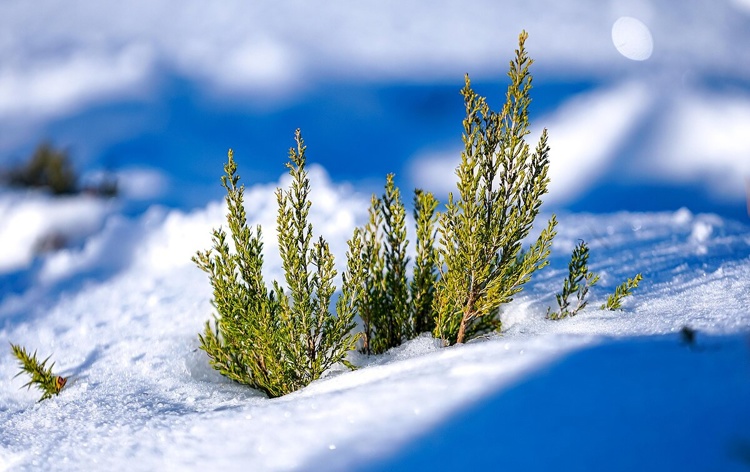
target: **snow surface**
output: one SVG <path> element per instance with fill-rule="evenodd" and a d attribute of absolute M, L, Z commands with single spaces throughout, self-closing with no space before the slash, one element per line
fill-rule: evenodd
<path fill-rule="evenodd" d="M 27 381 L 22 376 L 0 384 L 0 470 L 195 470 L 322 471 L 475 470 L 507 468 L 513 470 L 746 470 L 750 465 L 750 234 L 746 225 L 711 215 L 695 215 L 686 210 L 656 214 L 562 215 L 551 263 L 503 313 L 504 333 L 446 349 L 426 334 L 380 356 L 366 357 L 353 352 L 350 359 L 362 368 L 351 373 L 340 367 L 303 390 L 275 400 L 228 381 L 210 368 L 196 338 L 212 311 L 208 278 L 189 261 L 195 250 L 208 248 L 211 228 L 222 223 L 225 207 L 216 201 L 192 213 L 156 207 L 132 219 L 118 214 L 103 217 L 100 229 L 80 244 L 37 256 L 31 269 L 20 273 L 26 282 L 4 287 L 0 307 L 0 343 L 15 342 L 53 357 L 58 373 L 70 377 L 66 388 L 56 398 L 36 404 L 40 393 L 19 388 Z M 351 228 L 364 220 L 368 199 L 347 186 L 332 183 L 321 168 L 313 168 L 313 219 L 341 263 Z M 580 237 L 591 246 L 591 268 L 603 275 L 587 310 L 572 319 L 555 322 L 543 318 L 565 276 L 568 255 Z M 273 185 L 247 189 L 250 218 L 263 223 L 269 252 L 273 252 Z M 618 313 L 596 309 L 616 285 L 640 271 L 645 276 L 641 286 Z M 0 378 L 11 379 L 19 369 L 9 350 L 0 356 Z M 678 334 L 685 325 L 698 330 L 696 345 L 687 345 Z M 278 258 L 268 256 L 267 277 L 279 277 Z M 90 214 L 89 202 L 77 206 L 80 215 Z M 7 252 L 24 249 L 5 240 Z M 3 204 L 17 197 L 3 194 Z"/>

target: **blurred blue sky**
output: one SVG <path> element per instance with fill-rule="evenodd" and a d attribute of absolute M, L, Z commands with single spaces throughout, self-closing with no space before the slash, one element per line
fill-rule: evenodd
<path fill-rule="evenodd" d="M 295 127 L 301 127 L 308 146 L 308 160 L 322 164 L 335 180 L 351 182 L 364 193 L 379 189 L 387 172 L 395 172 L 403 190 L 421 186 L 444 196 L 450 189 L 460 150 L 463 73 L 469 73 L 478 90 L 498 108 L 503 100 L 506 68 L 522 28 L 530 32 L 527 47 L 535 62 L 532 112 L 533 140 L 543 127 L 549 127 L 553 181 L 547 209 L 601 212 L 673 210 L 683 207 L 746 220 L 746 196 L 750 167 L 750 0 L 688 1 L 579 1 L 574 4 L 545 0 L 495 2 L 490 0 L 405 3 L 393 0 L 254 2 L 230 1 L 209 5 L 198 1 L 60 2 L 43 0 L 32 4 L 12 0 L 0 4 L 0 165 L 21 162 L 43 138 L 70 149 L 77 168 L 86 174 L 104 170 L 118 173 L 135 212 L 154 202 L 190 209 L 222 196 L 218 180 L 228 147 L 234 148 L 246 184 L 275 181 L 282 173 Z"/>

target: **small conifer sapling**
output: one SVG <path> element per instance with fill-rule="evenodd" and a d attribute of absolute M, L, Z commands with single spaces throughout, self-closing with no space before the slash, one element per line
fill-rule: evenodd
<path fill-rule="evenodd" d="M 244 185 L 240 185 L 233 153 L 230 148 L 221 181 L 227 192 L 225 199 L 228 208 L 227 221 L 230 235 L 221 227 L 213 230 L 213 247 L 206 251 L 199 251 L 192 260 L 209 275 L 209 281 L 213 289 L 213 305 L 216 310 L 213 327 L 207 320 L 203 334 L 199 335 L 200 348 L 207 353 L 210 365 L 230 379 L 263 391 L 270 396 L 283 395 L 286 389 L 281 367 L 277 361 L 276 346 L 279 341 L 279 326 L 278 303 L 274 293 L 268 291 L 262 273 L 264 259 L 261 227 L 250 228 L 244 206 Z M 235 251 L 230 248 L 229 236 Z"/>
<path fill-rule="evenodd" d="M 360 297 L 354 304 L 363 323 L 363 341 L 362 352 L 368 354 L 378 354 L 398 345 L 412 336 L 409 285 L 407 279 L 407 266 L 410 259 L 405 255 L 408 242 L 406 238 L 406 211 L 400 196 L 400 190 L 395 186 L 393 174 L 388 174 L 384 194 L 380 197 L 372 196 L 368 222 L 363 228 L 357 228 L 349 243 L 350 251 L 347 270 L 353 275 L 356 270 L 361 270 L 363 275 L 358 281 L 364 285 L 356 290 Z M 347 279 L 351 282 L 355 280 L 351 276 Z"/>
<path fill-rule="evenodd" d="M 51 398 L 53 394 L 57 396 L 67 383 L 67 378 L 55 374 L 51 371 L 54 366 L 54 361 L 48 368 L 46 365 L 51 356 L 40 362 L 38 361 L 36 350 L 33 354 L 29 354 L 22 346 L 11 344 L 11 349 L 13 353 L 19 361 L 21 369 L 16 377 L 26 372 L 32 379 L 21 388 L 26 387 L 30 389 L 32 385 L 35 386 L 43 392 L 42 396 L 39 401 Z"/>
<path fill-rule="evenodd" d="M 349 250 L 347 262 L 347 271 L 344 277 L 344 290 L 353 295 L 352 306 L 363 322 L 362 338 L 363 342 L 361 352 L 367 354 L 378 353 L 386 345 L 376 340 L 379 335 L 378 330 L 381 320 L 385 319 L 384 311 L 385 301 L 384 293 L 385 281 L 384 275 L 385 263 L 383 255 L 381 229 L 383 219 L 380 208 L 381 200 L 373 194 L 368 212 L 369 217 L 366 225 L 362 228 L 355 228 L 353 236 L 349 243 Z"/>
<path fill-rule="evenodd" d="M 286 340 L 281 346 L 286 356 L 285 362 L 290 370 L 292 391 L 303 387 L 315 380 L 336 363 L 342 362 L 352 367 L 346 360 L 347 353 L 355 347 L 357 336 L 351 333 L 355 325 L 353 312 L 344 309 L 347 305 L 341 305 L 337 315 L 330 312 L 331 299 L 336 290 L 333 281 L 336 275 L 333 256 L 326 241 L 321 236 L 312 244 L 312 224 L 308 223 L 310 183 L 306 169 L 306 148 L 299 129 L 295 133 L 296 148 L 290 148 L 287 167 L 292 178 L 291 186 L 287 191 L 277 190 L 278 211 L 277 228 L 279 247 L 288 293 L 283 292 L 276 283 L 276 291 L 279 295 L 282 327 Z"/>
<path fill-rule="evenodd" d="M 409 259 L 406 255 L 406 249 L 409 242 L 406 238 L 406 211 L 400 195 L 400 190 L 394 185 L 394 174 L 388 174 L 386 180 L 385 191 L 381 199 L 380 208 L 383 218 L 383 235 L 384 283 L 382 292 L 383 302 L 380 314 L 376 319 L 380 322 L 376 328 L 379 332 L 376 341 L 383 345 L 373 346 L 377 352 L 383 352 L 392 347 L 400 345 L 403 341 L 411 337 L 411 326 L 409 320 L 409 293 L 407 279 L 407 266 Z"/>
<path fill-rule="evenodd" d="M 595 285 L 599 280 L 599 276 L 594 273 L 589 271 L 588 265 L 589 249 L 584 241 L 580 241 L 578 245 L 574 248 L 569 266 L 568 277 L 564 280 L 562 292 L 556 295 L 556 299 L 558 304 L 558 311 L 552 312 L 548 307 L 547 318 L 557 320 L 570 316 L 574 316 L 581 310 L 585 308 L 588 302 L 586 299 L 589 289 Z M 571 304 L 568 299 L 572 294 L 576 294 L 576 305 L 571 310 Z"/>

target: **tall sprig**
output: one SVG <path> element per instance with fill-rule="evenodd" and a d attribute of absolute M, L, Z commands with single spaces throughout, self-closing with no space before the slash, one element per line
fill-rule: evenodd
<path fill-rule="evenodd" d="M 463 136 L 464 150 L 456 172 L 458 197 L 451 193 L 445 211 L 439 217 L 440 250 L 443 263 L 435 301 L 437 320 L 435 335 L 442 338 L 446 344 L 462 343 L 486 331 L 500 328 L 499 306 L 512 300 L 535 271 L 546 266 L 556 223 L 554 216 L 528 250 L 522 252 L 522 242 L 529 234 L 542 203 L 541 197 L 547 192 L 548 183 L 549 149 L 545 129 L 533 153 L 524 139 L 529 134 L 528 107 L 530 103 L 531 77 L 529 70 L 531 63 L 524 46 L 528 34 L 521 32 L 515 58 L 510 64 L 506 101 L 500 114 L 491 110 L 485 98 L 475 93 L 467 75 L 462 93 L 466 111 Z"/>

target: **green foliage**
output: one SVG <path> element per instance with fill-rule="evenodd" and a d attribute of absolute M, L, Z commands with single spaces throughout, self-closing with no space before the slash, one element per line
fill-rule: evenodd
<path fill-rule="evenodd" d="M 436 211 L 438 202 L 431 193 L 416 189 L 414 199 L 414 218 L 416 222 L 417 239 L 416 244 L 416 255 L 413 276 L 410 286 L 413 329 L 412 334 L 417 335 L 424 332 L 432 332 L 435 328 L 435 314 L 433 310 L 433 305 L 435 294 L 435 287 L 438 277 L 438 254 L 436 242 L 436 230 L 435 226 L 437 218 Z"/>
<path fill-rule="evenodd" d="M 44 361 L 39 362 L 37 358 L 37 353 L 29 354 L 22 346 L 11 344 L 11 349 L 14 355 L 18 358 L 21 370 L 16 376 L 26 373 L 31 376 L 31 380 L 23 386 L 29 389 L 34 385 L 43 392 L 40 402 L 51 397 L 59 394 L 66 384 L 67 378 L 56 375 L 52 373 L 54 362 L 48 367 L 46 365 L 51 356 L 47 357 Z"/>
<path fill-rule="evenodd" d="M 435 247 L 435 212 L 437 201 L 432 194 L 417 190 L 415 194 L 415 205 L 414 214 L 417 225 L 417 257 L 411 282 L 407 277 L 407 266 L 410 259 L 405 255 L 408 244 L 406 237 L 406 211 L 401 198 L 399 189 L 395 186 L 393 174 L 388 174 L 384 194 L 379 198 L 373 195 L 370 206 L 368 223 L 362 228 L 355 229 L 349 248 L 345 286 L 349 285 L 349 293 L 357 294 L 351 305 L 363 321 L 363 341 L 362 352 L 368 354 L 379 354 L 422 332 L 431 330 L 435 323 L 432 308 L 437 272 L 437 253 Z"/>
<path fill-rule="evenodd" d="M 492 111 L 484 98 L 474 93 L 467 75 L 462 93 L 467 114 L 463 122 L 463 140 L 465 148 L 456 172 L 458 177 L 458 199 L 451 193 L 445 212 L 439 216 L 440 251 L 442 262 L 441 277 L 437 284 L 435 304 L 437 315 L 435 334 L 447 344 L 462 343 L 487 331 L 500 328 L 499 307 L 511 301 L 535 271 L 546 265 L 556 225 L 554 216 L 528 250 L 522 252 L 522 242 L 530 232 L 548 186 L 549 149 L 545 129 L 533 153 L 524 139 L 529 132 L 528 110 L 532 77 L 529 72 L 530 61 L 524 47 L 527 34 L 522 31 L 515 59 L 510 64 L 509 79 L 506 101 L 500 113 Z"/>
<path fill-rule="evenodd" d="M 400 192 L 393 182 L 394 174 L 388 174 L 385 187 L 385 192 L 381 198 L 379 208 L 383 218 L 383 251 L 384 269 L 382 290 L 381 295 L 382 299 L 380 316 L 376 317 L 377 323 L 375 327 L 377 335 L 373 340 L 373 349 L 377 352 L 383 352 L 389 348 L 400 344 L 411 336 L 411 327 L 409 321 L 409 292 L 407 280 L 407 270 L 408 258 L 406 252 L 408 241 L 406 237 L 406 211 L 400 196 Z"/>
<path fill-rule="evenodd" d="M 227 163 L 224 167 L 225 175 L 220 179 L 227 192 L 225 199 L 228 209 L 227 220 L 235 253 L 231 252 L 226 231 L 221 228 L 213 230 L 213 248 L 203 252 L 199 251 L 192 260 L 209 275 L 209 280 L 213 288 L 213 304 L 217 312 L 213 329 L 207 321 L 203 335 L 199 336 L 202 349 L 208 354 L 211 365 L 221 373 L 233 380 L 264 391 L 270 396 L 280 395 L 286 389 L 282 382 L 272 383 L 270 379 L 278 379 L 280 367 L 274 356 L 269 354 L 278 342 L 279 324 L 278 303 L 273 293 L 269 293 L 262 276 L 263 256 L 262 234 L 259 226 L 253 231 L 248 227 L 244 205 L 244 186 L 237 186 L 240 178 L 236 173 L 237 167 L 230 149 Z"/>
<path fill-rule="evenodd" d="M 118 184 L 115 175 L 110 173 L 102 173 L 95 178 L 91 178 L 79 188 L 77 184 L 78 178 L 66 150 L 55 148 L 48 142 L 42 142 L 24 164 L 7 171 L 0 171 L 0 179 L 11 186 L 35 188 L 45 188 L 55 195 L 66 195 L 80 192 L 101 197 L 115 197 L 118 192 Z"/>
<path fill-rule="evenodd" d="M 588 266 L 589 249 L 584 241 L 580 241 L 580 243 L 574 248 L 569 266 L 569 273 L 563 284 L 562 294 L 555 294 L 559 309 L 555 312 L 551 312 L 549 307 L 547 311 L 547 318 L 557 320 L 570 316 L 574 316 L 581 310 L 585 308 L 588 302 L 586 299 L 589 289 L 595 285 L 599 280 L 599 276 L 594 273 L 589 271 Z M 570 310 L 570 303 L 568 299 L 572 294 L 576 294 L 577 302 L 574 308 Z"/>
<path fill-rule="evenodd" d="M 357 265 L 365 275 L 359 280 L 364 285 L 358 290 L 361 297 L 355 304 L 363 324 L 363 352 L 368 354 L 385 352 L 389 348 L 399 345 L 411 336 L 409 288 L 407 277 L 408 258 L 406 252 L 408 241 L 406 237 L 406 212 L 401 198 L 399 189 L 395 186 L 393 174 L 389 174 L 386 179 L 385 192 L 379 199 L 373 195 L 369 212 L 369 219 L 364 228 L 355 230 L 350 246 L 361 247 L 354 261 L 350 258 L 348 263 L 351 272 Z"/>
<path fill-rule="evenodd" d="M 76 176 L 66 151 L 60 150 L 45 142 L 39 145 L 27 163 L 22 167 L 11 172 L 9 180 L 11 185 L 30 187 L 47 187 L 54 194 L 70 194 L 76 192 Z"/>
<path fill-rule="evenodd" d="M 624 298 L 632 294 L 632 291 L 638 287 L 638 285 L 642 279 L 642 274 L 638 273 L 633 279 L 627 279 L 627 281 L 617 287 L 616 288 L 615 293 L 608 296 L 606 303 L 601 306 L 601 310 L 608 310 L 612 311 L 620 309 Z"/>
<path fill-rule="evenodd" d="M 373 194 L 368 212 L 369 217 L 368 222 L 363 228 L 355 228 L 353 236 L 349 242 L 349 250 L 347 264 L 347 271 L 344 277 L 344 291 L 349 290 L 353 297 L 352 306 L 354 310 L 361 318 L 363 325 L 362 337 L 363 341 L 362 352 L 368 354 L 380 351 L 382 343 L 375 340 L 376 332 L 381 319 L 385 317 L 383 313 L 383 294 L 385 285 L 384 274 L 385 263 L 382 254 L 382 242 L 380 238 L 380 230 L 382 223 L 382 216 L 380 210 L 380 200 Z"/>
<path fill-rule="evenodd" d="M 457 171 L 457 194 L 450 193 L 444 213 L 436 213 L 438 203 L 433 195 L 416 189 L 414 202 L 417 242 L 412 280 L 407 278 L 406 212 L 392 173 L 388 175 L 382 197 L 372 196 L 367 224 L 355 230 L 348 243 L 347 262 L 335 315 L 330 312 L 336 273 L 330 248 L 323 238 L 314 239 L 312 225 L 308 222 L 310 185 L 305 168 L 305 146 L 298 129 L 295 136 L 297 147 L 290 150 L 288 167 L 293 182 L 288 190 L 277 189 L 278 212 L 277 225 L 279 249 L 285 274 L 284 288 L 276 280 L 269 291 L 262 277 L 263 255 L 261 228 L 249 229 L 243 203 L 244 186 L 240 186 L 231 149 L 222 182 L 227 191 L 229 234 L 220 228 L 213 231 L 213 248 L 193 257 L 198 266 L 209 274 L 216 313 L 214 323 L 208 322 L 199 340 L 213 367 L 229 378 L 261 390 L 273 398 L 306 386 L 338 361 L 354 368 L 344 359 L 359 337 L 351 334 L 356 315 L 363 321 L 363 353 L 381 353 L 424 331 L 431 331 L 447 345 L 461 343 L 501 327 L 500 308 L 518 294 L 536 271 L 546 267 L 557 222 L 554 214 L 527 248 L 523 244 L 531 232 L 548 186 L 549 151 L 546 129 L 533 149 L 527 143 L 531 83 L 530 64 L 524 45 L 528 34 L 522 32 L 508 75 L 510 79 L 502 111 L 492 111 L 486 99 L 474 91 L 467 75 L 462 93 L 466 111 L 463 127 L 464 150 Z M 574 315 L 586 306 L 586 296 L 599 277 L 588 271 L 588 249 L 583 241 L 574 250 L 562 293 L 557 295 L 559 312 L 547 314 L 552 320 Z M 636 287 L 641 275 L 618 288 L 612 306 Z M 568 299 L 574 292 L 578 301 L 573 309 Z"/>
<path fill-rule="evenodd" d="M 348 352 L 354 348 L 357 338 L 349 333 L 354 327 L 353 312 L 339 312 L 337 317 L 330 312 L 331 299 L 336 290 L 333 281 L 336 275 L 333 256 L 326 241 L 321 236 L 311 247 L 312 235 L 312 225 L 308 223 L 309 203 L 309 181 L 306 170 L 305 146 L 299 130 L 295 134 L 297 149 L 290 149 L 288 168 L 293 179 L 291 187 L 288 191 L 276 190 L 279 209 L 277 221 L 279 248 L 290 296 L 281 295 L 281 316 L 288 341 L 282 346 L 286 352 L 286 362 L 291 367 L 294 390 L 301 388 L 320 377 L 324 372 L 336 363 L 344 360 Z"/>
<path fill-rule="evenodd" d="M 359 314 L 365 324 L 362 334 L 363 342 L 362 352 L 369 353 L 369 343 L 372 331 L 369 321 L 373 317 L 369 310 L 373 310 L 373 293 L 369 290 L 372 288 L 369 280 L 372 275 L 368 271 L 368 263 L 371 255 L 366 252 L 370 249 L 365 247 L 367 243 L 361 229 L 355 228 L 353 236 L 348 242 L 347 261 L 347 268 L 342 276 L 342 289 L 337 302 L 336 309 L 339 316 L 353 319 L 355 315 Z"/>
<path fill-rule="evenodd" d="M 285 293 L 278 281 L 273 283 L 273 290 L 268 290 L 262 277 L 263 249 L 260 226 L 253 231 L 248 226 L 243 202 L 245 186 L 240 186 L 232 151 L 230 149 L 222 183 L 227 190 L 228 222 L 234 253 L 230 248 L 226 232 L 220 228 L 213 231 L 213 249 L 198 253 L 193 259 L 200 268 L 208 273 L 213 290 L 213 303 L 216 309 L 214 328 L 208 321 L 200 338 L 201 348 L 208 354 L 211 365 L 225 376 L 265 392 L 270 397 L 280 396 L 302 388 L 318 378 L 335 363 L 344 362 L 348 351 L 354 348 L 357 337 L 349 333 L 354 326 L 354 311 L 346 305 L 346 296 L 339 301 L 338 317 L 328 311 L 334 290 L 333 280 L 336 274 L 333 257 L 326 242 L 321 238 L 312 244 L 312 226 L 307 220 L 310 207 L 309 196 L 309 181 L 305 167 L 305 147 L 299 129 L 295 134 L 296 148 L 290 149 L 288 167 L 293 180 L 288 191 L 276 190 L 279 209 L 277 221 L 279 248 L 289 294 Z"/>

